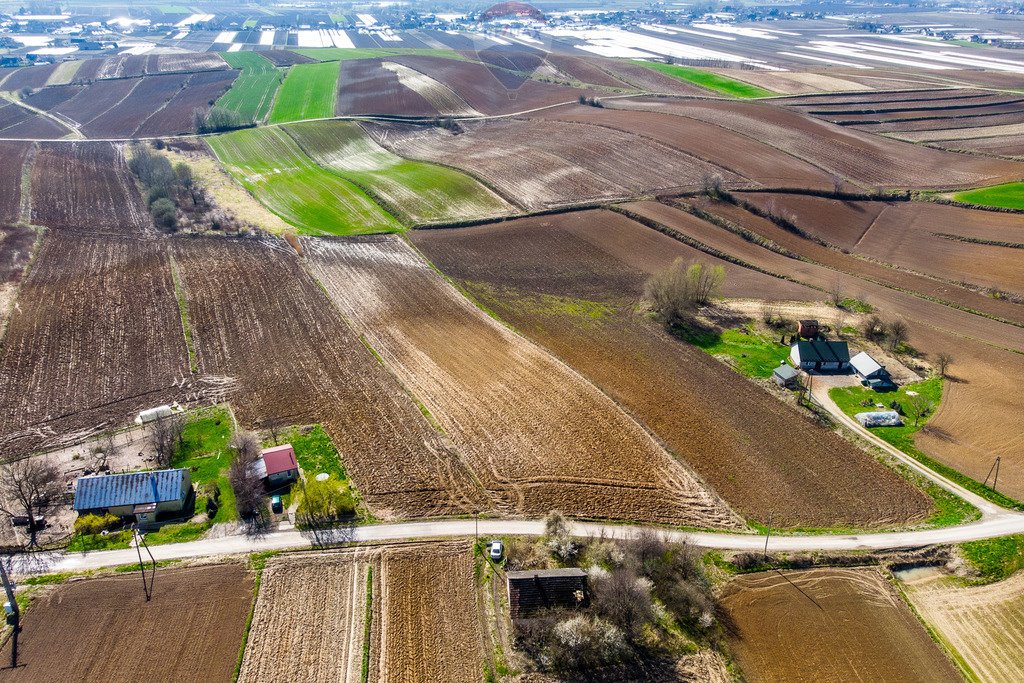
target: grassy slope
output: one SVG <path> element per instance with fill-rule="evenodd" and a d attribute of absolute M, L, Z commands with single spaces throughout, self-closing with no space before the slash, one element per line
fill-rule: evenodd
<path fill-rule="evenodd" d="M 460 60 L 465 59 L 454 50 L 442 49 L 404 48 L 298 48 L 290 51 L 324 62 L 374 58 L 392 56 L 432 56 Z"/>
<path fill-rule="evenodd" d="M 972 190 L 955 194 L 954 198 L 958 201 L 980 205 L 1016 209 L 1024 209 L 1024 182 L 1017 182 Z"/>
<path fill-rule="evenodd" d="M 232 84 L 231 88 L 217 100 L 216 105 L 236 112 L 247 122 L 259 122 L 265 119 L 273 103 L 275 94 L 282 80 L 281 73 L 273 64 L 256 52 L 248 51 L 232 53 L 219 53 L 231 67 L 242 70 L 240 74 Z"/>
<path fill-rule="evenodd" d="M 302 234 L 360 234 L 400 230 L 402 226 L 359 188 L 313 162 L 282 128 L 255 128 L 208 138 L 209 144 L 225 167 L 255 196 L 269 209 L 296 227 Z"/>
<path fill-rule="evenodd" d="M 965 558 L 980 571 L 982 582 L 998 581 L 1009 577 L 1018 571 L 1024 569 L 1024 535 L 1006 537 L 965 543 L 959 546 Z"/>
<path fill-rule="evenodd" d="M 507 203 L 469 175 L 441 166 L 404 159 L 377 145 L 358 124 L 352 122 L 324 121 L 304 123 L 286 127 L 287 131 L 316 162 L 368 191 L 411 223 L 458 221 L 508 213 L 513 209 Z"/>
<path fill-rule="evenodd" d="M 330 62 L 296 65 L 291 67 L 279 91 L 269 118 L 270 123 L 276 123 L 330 117 L 334 115 L 337 84 L 340 68 L 338 63 Z"/>
<path fill-rule="evenodd" d="M 725 355 L 730 357 L 732 362 L 738 371 L 747 376 L 764 378 L 771 377 L 775 368 L 788 357 L 790 350 L 789 346 L 779 344 L 774 340 L 768 339 L 756 333 L 751 327 L 746 330 L 728 329 L 719 333 L 711 331 L 698 331 L 683 327 L 678 328 L 673 332 L 682 339 L 713 355 Z"/>
<path fill-rule="evenodd" d="M 755 98 L 771 96 L 776 94 L 765 89 L 700 69 L 656 62 L 640 61 L 641 65 L 673 77 L 707 89 L 717 93 L 739 98 Z"/>

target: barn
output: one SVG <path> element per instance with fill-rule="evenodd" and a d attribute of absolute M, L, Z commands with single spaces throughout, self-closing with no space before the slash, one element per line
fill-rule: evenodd
<path fill-rule="evenodd" d="M 73 508 L 80 514 L 110 514 L 123 518 L 135 518 L 141 528 L 154 526 L 160 517 L 165 519 L 188 515 L 194 505 L 194 495 L 189 471 L 185 469 L 170 469 L 156 471 L 84 476 L 76 480 Z"/>
<path fill-rule="evenodd" d="M 589 594 L 587 573 L 580 569 L 568 568 L 564 569 L 513 571 L 507 573 L 507 583 L 510 611 L 512 619 L 526 618 L 543 609 L 588 607 L 589 603 Z"/>
<path fill-rule="evenodd" d="M 806 371 L 833 372 L 850 372 L 850 359 L 848 343 L 838 341 L 799 341 L 791 346 L 790 358 L 795 366 Z"/>

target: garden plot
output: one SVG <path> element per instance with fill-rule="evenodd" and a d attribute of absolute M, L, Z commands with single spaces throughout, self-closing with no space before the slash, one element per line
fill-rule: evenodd
<path fill-rule="evenodd" d="M 333 121 L 298 124 L 285 128 L 304 151 L 317 163 L 367 191 L 395 214 L 414 224 L 465 220 L 512 213 L 513 207 L 472 177 L 446 167 L 402 159 L 377 144 L 357 123 Z"/>
<path fill-rule="evenodd" d="M 258 428 L 273 420 L 286 424 L 324 424 L 362 498 L 378 518 L 472 513 L 484 508 L 483 495 L 457 457 L 423 417 L 415 403 L 361 343 L 284 242 L 196 238 L 177 242 L 173 249 L 186 299 L 199 369 L 204 376 L 225 386 L 241 425 Z"/>
<path fill-rule="evenodd" d="M 481 681 L 485 656 L 483 626 L 478 615 L 472 553 L 467 543 L 406 544 L 330 552 L 293 554 L 271 559 L 264 570 L 251 631 L 240 674 L 239 681 L 292 680 L 357 682 L 364 680 L 385 682 L 424 683 L 441 680 L 457 683 Z M 361 677 L 365 656 L 366 678 Z"/>
<path fill-rule="evenodd" d="M 876 569 L 819 569 L 803 572 L 772 572 L 744 575 L 732 580 L 723 591 L 722 602 L 735 627 L 729 635 L 729 646 L 746 679 L 752 683 L 767 681 L 866 680 L 897 683 L 917 682 L 928 683 L 962 681 L 958 671 L 933 642 L 919 622 Z"/>
<path fill-rule="evenodd" d="M 556 508 L 583 517 L 656 521 L 699 526 L 736 527 L 738 520 L 725 505 L 665 452 L 643 430 L 589 383 L 530 343 L 499 325 L 463 298 L 400 239 L 384 237 L 358 240 L 303 240 L 303 248 L 313 270 L 337 305 L 405 386 L 417 396 L 450 439 L 499 512 L 534 516 Z"/>
<path fill-rule="evenodd" d="M 398 221 L 379 206 L 360 188 L 314 162 L 281 127 L 244 130 L 209 138 L 208 142 L 219 159 L 238 181 L 272 211 L 303 232 L 317 234 L 352 234 L 399 230 L 401 226 Z"/>
<path fill-rule="evenodd" d="M 112 683 L 134 683 L 140 680 L 181 680 L 231 682 L 253 596 L 253 576 L 238 564 L 186 569 L 157 569 L 151 601 L 146 602 L 137 573 L 70 582 L 53 588 L 36 597 L 22 619 L 22 633 L 19 640 L 19 668 L 0 670 L 0 681 L 37 681 L 100 680 Z M 10 640 L 2 649 L 6 662 L 10 659 Z"/>
<path fill-rule="evenodd" d="M 1020 618 L 1024 611 L 1024 572 L 1018 572 L 1014 577 L 988 585 L 971 587 L 959 585 L 956 580 L 941 575 L 911 582 L 905 589 L 910 601 L 926 623 L 937 630 L 943 640 L 965 661 L 978 679 L 995 683 L 1013 683 L 1024 679 L 1024 621 Z"/>
<path fill-rule="evenodd" d="M 124 158 L 123 147 L 105 142 L 77 142 L 73 143 L 41 143 L 33 165 L 31 179 L 32 201 L 32 222 L 61 231 L 74 232 L 129 234 L 153 231 L 152 222 Z"/>
<path fill-rule="evenodd" d="M 695 189 L 701 186 L 703 176 L 717 174 L 727 183 L 740 181 L 737 175 L 648 138 L 620 131 L 574 123 L 514 120 L 467 125 L 468 131 L 457 135 L 444 130 L 394 125 L 368 127 L 375 138 L 400 155 L 460 168 L 481 178 L 508 198 L 532 210 L 580 202 L 601 201 L 660 191 Z"/>
<path fill-rule="evenodd" d="M 141 410 L 182 398 L 190 378 L 188 359 L 166 249 L 160 242 L 134 237 L 102 236 L 75 236 L 55 231 L 47 235 L 21 288 L 17 307 L 10 320 L 0 363 L 0 440 L 8 456 L 70 441 L 97 429 L 124 426 Z"/>
<path fill-rule="evenodd" d="M 765 523 L 773 510 L 775 526 L 875 526 L 913 522 L 929 512 L 929 500 L 870 457 L 812 423 L 705 352 L 669 336 L 634 311 L 647 276 L 670 265 L 675 258 L 717 265 L 718 260 L 619 215 L 605 210 L 513 220 L 506 223 L 453 230 L 414 232 L 411 237 L 433 262 L 501 318 L 578 370 L 658 436 L 676 457 L 682 459 L 742 514 Z M 821 296 L 816 291 L 726 263 L 725 296 L 814 301 Z M 778 506 L 779 495 L 786 499 L 785 511 Z"/>

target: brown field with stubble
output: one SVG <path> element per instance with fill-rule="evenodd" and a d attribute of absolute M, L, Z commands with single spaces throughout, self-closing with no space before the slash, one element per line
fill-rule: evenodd
<path fill-rule="evenodd" d="M 4 159 L 0 167 L 0 224 L 11 224 L 19 221 L 21 212 L 22 169 L 24 161 L 30 150 L 30 143 L 18 142 L 0 141 L 0 158 Z"/>
<path fill-rule="evenodd" d="M 123 148 L 106 142 L 41 143 L 32 171 L 31 181 L 32 197 L 32 222 L 62 231 L 75 232 L 129 234 L 153 230 L 149 214 L 125 160 Z"/>
<path fill-rule="evenodd" d="M 271 559 L 265 568 L 239 681 L 286 680 L 360 682 L 367 618 L 371 620 L 368 680 L 386 683 L 476 682 L 482 679 L 485 654 L 483 626 L 478 609 L 471 548 L 463 541 L 370 547 L 331 552 L 291 554 Z M 367 613 L 367 578 L 372 568 L 372 604 Z"/>
<path fill-rule="evenodd" d="M 6 458 L 104 427 L 120 426 L 129 422 L 137 411 L 181 398 L 190 379 L 187 355 L 165 244 L 152 240 L 111 236 L 74 236 L 54 231 L 47 235 L 21 288 L 15 312 L 10 319 L 0 362 L 0 439 Z"/>
<path fill-rule="evenodd" d="M 421 401 L 446 434 L 495 509 L 503 513 L 536 516 L 556 508 L 581 517 L 648 521 L 706 527 L 735 528 L 742 523 L 722 502 L 673 459 L 634 422 L 588 382 L 536 346 L 489 318 L 437 275 L 419 255 L 397 237 L 379 237 L 347 240 L 303 239 L 303 248 L 312 270 L 359 335 L 363 335 L 399 380 Z"/>
<path fill-rule="evenodd" d="M 1024 572 L 1019 572 L 1011 578 L 984 586 L 965 586 L 958 584 L 956 580 L 941 576 L 910 582 L 905 589 L 906 594 L 925 622 L 937 630 L 941 636 L 965 661 L 979 679 L 993 683 L 1015 683 L 1024 679 Z"/>
<path fill-rule="evenodd" d="M 178 241 L 172 250 L 185 291 L 200 373 L 224 387 L 243 426 L 259 426 L 275 418 L 292 425 L 322 422 L 332 438 L 349 473 L 367 504 L 378 517 L 463 514 L 481 510 L 484 498 L 459 459 L 419 412 L 415 403 L 369 353 L 284 242 L 195 238 Z"/>
<path fill-rule="evenodd" d="M 827 681 L 867 681 L 901 683 L 932 683 L 961 681 L 960 675 L 903 602 L 876 569 L 820 569 L 801 572 L 769 572 L 739 576 L 725 587 L 721 600 L 733 626 L 729 635 L 729 646 L 747 681 L 791 683 Z"/>
<path fill-rule="evenodd" d="M 689 465 L 739 512 L 764 523 L 773 510 L 775 526 L 881 526 L 917 521 L 931 509 L 928 499 L 872 458 L 814 424 L 704 352 L 672 338 L 635 311 L 646 277 L 679 258 L 713 264 L 715 259 L 617 214 L 603 210 L 523 219 L 500 224 L 452 230 L 413 232 L 411 238 L 442 271 L 454 278 L 495 313 L 587 377 L 657 436 L 674 455 Z M 816 300 L 816 291 L 727 263 L 726 295 Z"/>
<path fill-rule="evenodd" d="M 134 683 L 141 680 L 160 681 L 205 681 L 229 683 L 233 673 L 253 595 L 253 577 L 242 565 L 235 564 L 186 569 L 158 569 L 154 579 L 152 600 L 146 603 L 138 573 L 68 582 L 36 597 L 22 619 L 18 669 L 0 668 L 0 681 L 96 681 Z M 4 662 L 10 662 L 10 642 L 3 649 Z"/>

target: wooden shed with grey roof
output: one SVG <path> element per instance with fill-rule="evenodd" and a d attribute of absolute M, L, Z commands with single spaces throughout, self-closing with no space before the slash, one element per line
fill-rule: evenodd
<path fill-rule="evenodd" d="M 589 593 L 587 573 L 581 569 L 573 568 L 562 569 L 515 571 L 506 573 L 511 619 L 526 618 L 541 610 L 555 608 L 576 608 L 589 606 Z"/>

